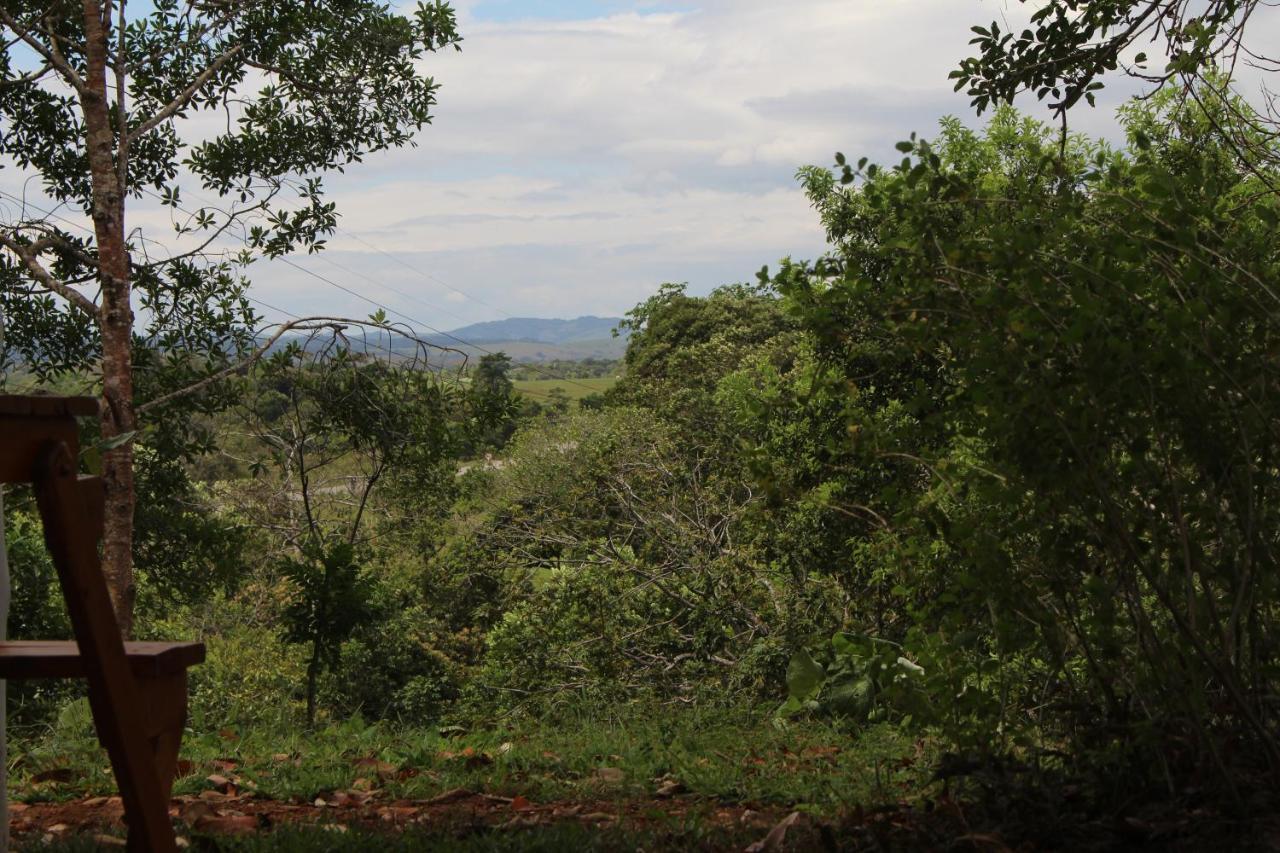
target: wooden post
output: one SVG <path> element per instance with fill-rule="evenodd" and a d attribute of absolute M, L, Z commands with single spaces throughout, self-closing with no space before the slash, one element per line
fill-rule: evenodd
<path fill-rule="evenodd" d="M 129 820 L 129 849 L 143 851 L 177 851 L 173 830 L 168 814 L 168 799 L 162 791 L 155 756 L 139 724 L 142 718 L 137 686 L 129 665 L 99 561 L 97 547 L 100 531 L 94 522 L 102 517 L 103 488 L 100 478 L 77 478 L 74 460 L 65 442 L 49 442 L 40 455 L 34 475 L 37 501 L 45 528 L 45 538 L 59 577 L 89 685 L 90 703 L 99 738 L 106 746 Z"/>
<path fill-rule="evenodd" d="M 0 851 L 9 851 L 9 819 L 7 793 L 7 683 L 0 679 Z M 0 642 L 7 638 L 7 625 L 11 596 L 10 576 L 7 561 L 7 548 L 5 534 L 4 511 L 4 485 L 0 483 Z"/>

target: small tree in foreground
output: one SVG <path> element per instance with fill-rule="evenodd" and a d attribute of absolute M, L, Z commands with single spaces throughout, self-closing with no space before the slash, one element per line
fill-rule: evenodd
<path fill-rule="evenodd" d="M 251 447 L 253 484 L 228 497 L 279 545 L 274 559 L 289 587 L 291 599 L 284 613 L 284 639 L 310 646 L 306 688 L 308 721 L 314 721 L 318 679 L 338 664 L 342 643 L 374 614 L 370 604 L 371 582 L 363 566 L 372 551 L 374 538 L 382 541 L 400 529 L 399 501 L 380 499 L 384 487 L 394 493 L 430 490 L 453 480 L 453 418 L 457 405 L 450 387 L 426 367 L 426 350 L 409 337 L 415 348 L 407 352 L 384 343 L 381 354 L 368 344 L 355 348 L 339 328 L 319 329 L 266 358 L 248 378 L 245 402 L 238 411 Z"/>

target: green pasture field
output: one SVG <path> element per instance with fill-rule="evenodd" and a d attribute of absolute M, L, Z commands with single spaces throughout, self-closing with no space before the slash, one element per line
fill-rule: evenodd
<path fill-rule="evenodd" d="M 617 382 L 617 377 L 597 377 L 595 378 L 520 380 L 515 380 L 513 384 L 517 392 L 527 395 L 540 402 L 544 401 L 553 388 L 560 388 L 572 401 L 577 401 L 591 393 L 604 393 Z"/>

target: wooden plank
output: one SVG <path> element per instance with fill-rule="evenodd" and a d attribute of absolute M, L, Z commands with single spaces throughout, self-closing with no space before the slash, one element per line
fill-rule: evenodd
<path fill-rule="evenodd" d="M 166 803 L 172 792 L 172 785 L 176 772 L 182 736 L 187 717 L 187 702 L 188 694 L 187 675 L 185 669 L 166 678 L 148 679 L 140 683 L 141 700 L 144 710 L 144 720 L 145 732 L 152 745 L 154 764 Z"/>
<path fill-rule="evenodd" d="M 76 641 L 0 641 L 0 679 L 18 680 L 46 678 L 84 678 L 87 672 Z M 155 679 L 173 676 L 203 662 L 207 656 L 203 643 L 157 642 L 127 642 L 125 646 L 125 654 L 131 671 L 136 679 Z"/>
<path fill-rule="evenodd" d="M 93 397 L 77 397 L 46 395 L 0 395 L 0 415 L 32 416 L 43 417 L 78 417 L 97 416 L 100 412 L 100 405 L 98 399 Z"/>
<path fill-rule="evenodd" d="M 122 797 L 129 826 L 129 849 L 166 852 L 177 851 L 164 790 L 158 775 L 153 751 L 139 727 L 142 719 L 137 686 L 130 669 L 99 561 L 96 532 L 89 529 L 82 487 L 76 476 L 74 456 L 66 445 L 59 443 L 44 451 L 35 472 L 35 493 L 43 522 L 46 542 L 59 576 L 89 686 L 89 701 L 100 741 L 106 746 Z"/>
<path fill-rule="evenodd" d="M 33 481 L 35 462 L 50 442 L 61 442 L 66 445 L 73 459 L 78 453 L 78 430 L 75 420 L 69 416 L 51 417 L 0 413 L 0 446 L 4 451 L 0 456 L 0 483 L 27 483 Z"/>

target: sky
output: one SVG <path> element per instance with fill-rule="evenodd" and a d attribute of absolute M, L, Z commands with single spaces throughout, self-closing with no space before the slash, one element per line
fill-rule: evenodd
<path fill-rule="evenodd" d="M 929 134 L 943 114 L 969 115 L 966 97 L 953 93 L 946 75 L 966 52 L 969 26 L 1005 13 L 1004 3 L 977 0 L 795 0 L 784 4 L 759 0 L 462 0 L 456 3 L 464 49 L 428 58 L 424 68 L 442 84 L 435 122 L 420 133 L 417 147 L 372 158 L 328 184 L 343 219 L 325 258 L 300 259 L 301 264 L 421 321 L 443 328 L 506 316 L 619 315 L 667 282 L 688 282 L 692 293 L 751 278 L 757 269 L 785 257 L 811 258 L 823 250 L 822 232 L 794 177 L 802 164 L 831 164 L 835 151 L 889 159 L 895 143 L 913 131 Z M 254 284 L 262 300 L 296 312 L 363 311 L 367 305 L 287 265 L 257 267 Z"/>
<path fill-rule="evenodd" d="M 416 147 L 382 153 L 325 180 L 342 221 L 324 253 L 251 266 L 254 298 L 289 313 L 366 316 L 375 302 L 417 325 L 443 329 L 511 316 L 567 317 L 622 314 L 666 282 L 688 282 L 691 293 L 705 293 L 717 285 L 746 280 L 783 257 L 812 258 L 824 250 L 821 229 L 794 177 L 800 165 L 832 163 L 835 151 L 891 162 L 894 144 L 914 131 L 929 136 L 947 113 L 975 122 L 965 96 L 953 93 L 946 75 L 969 50 L 969 26 L 1024 12 L 1011 0 L 553 0 L 455 0 L 464 48 L 426 57 L 422 69 L 442 84 L 433 124 L 420 131 Z M 1123 91 L 1111 90 L 1098 109 L 1073 115 L 1076 128 L 1113 136 L 1112 107 Z M 133 225 L 164 224 L 142 204 L 131 213 Z M 302 271 L 307 269 L 360 294 L 351 295 Z"/>

